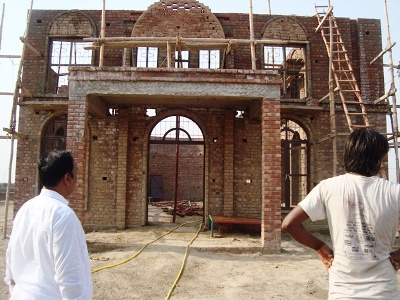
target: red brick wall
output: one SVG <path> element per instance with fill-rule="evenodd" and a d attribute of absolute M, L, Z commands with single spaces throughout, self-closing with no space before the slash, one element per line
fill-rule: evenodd
<path fill-rule="evenodd" d="M 178 200 L 204 201 L 204 145 L 186 145 L 182 144 L 179 145 L 178 168 Z M 156 175 L 162 176 L 162 198 L 158 200 L 164 201 L 175 199 L 176 173 L 176 158 L 177 146 L 173 144 L 154 144 L 150 146 L 149 165 L 149 176 Z"/>
<path fill-rule="evenodd" d="M 360 74 L 360 59 L 362 55 L 363 69 L 363 81 L 367 88 L 374 85 L 379 87 L 375 93 L 383 89 L 383 75 L 382 60 L 378 60 L 373 66 L 365 64 L 374 58 L 381 50 L 381 43 L 380 24 L 379 20 L 361 19 L 356 21 L 343 18 L 337 18 L 341 33 L 357 76 Z M 45 89 L 45 84 L 48 49 L 48 41 L 46 37 L 47 29 L 53 19 L 59 15 L 60 11 L 49 10 L 47 11 L 33 10 L 32 21 L 30 27 L 28 41 L 42 54 L 41 58 L 36 57 L 33 52 L 27 51 L 24 75 L 24 81 L 28 89 L 34 93 L 42 93 Z M 303 28 L 308 37 L 310 54 L 311 86 L 311 97 L 317 99 L 326 95 L 328 88 L 327 82 L 328 58 L 325 46 L 319 33 L 313 33 L 317 23 L 316 17 L 310 17 L 290 16 L 292 22 L 297 23 L 296 28 Z M 143 13 L 139 11 L 106 11 L 107 26 L 105 35 L 109 37 L 118 36 L 130 36 L 133 32 L 139 36 L 145 32 L 143 23 L 147 24 L 145 19 L 138 20 Z M 244 14 L 222 13 L 215 14 L 221 25 L 225 35 L 237 39 L 244 39 L 249 38 L 248 24 L 249 20 L 248 15 Z M 226 57 L 229 62 L 234 55 L 234 69 L 251 69 L 250 52 L 250 47 L 246 45 L 239 45 Z M 268 23 L 277 16 L 260 15 L 254 14 L 254 30 L 256 39 L 261 39 Z M 123 54 L 123 49 L 114 49 L 106 48 L 105 55 L 105 66 L 122 66 Z M 96 33 L 100 27 L 101 15 L 98 11 L 82 11 L 86 16 L 90 17 L 96 27 Z M 261 45 L 257 45 L 257 51 L 258 55 L 257 60 L 260 68 L 261 56 Z M 197 51 L 190 51 L 190 57 L 197 61 Z M 202 24 L 200 19 L 198 25 L 191 23 L 192 28 L 196 28 Z M 98 52 L 95 52 L 95 64 L 98 64 Z M 160 57 L 159 62 L 165 61 L 165 57 Z M 158 30 L 155 34 L 159 36 Z M 138 27 L 134 26 L 139 22 Z M 171 23 L 171 27 L 176 28 Z"/>
<path fill-rule="evenodd" d="M 310 165 L 311 186 L 332 175 L 332 147 L 330 141 L 320 142 L 330 131 L 329 110 L 326 104 L 319 104 L 319 109 L 290 109 L 280 112 L 280 101 L 275 99 L 265 100 L 262 110 L 263 118 L 231 118 L 235 107 L 223 108 L 212 107 L 202 108 L 188 107 L 184 108 L 157 106 L 157 117 L 146 117 L 146 106 L 127 105 L 121 108 L 124 112 L 116 116 L 98 117 L 87 112 L 86 98 L 82 97 L 69 101 L 68 147 L 77 152 L 80 165 L 78 188 L 71 200 L 71 204 L 88 228 L 122 227 L 124 222 L 127 227 L 145 223 L 146 208 L 143 201 L 147 197 L 148 160 L 149 150 L 148 137 L 153 126 L 165 116 L 180 114 L 190 117 L 198 123 L 204 133 L 205 143 L 204 155 L 205 183 L 185 188 L 192 194 L 200 190 L 205 192 L 206 210 L 210 213 L 232 213 L 236 215 L 262 216 L 266 221 L 263 230 L 264 240 L 273 245 L 280 243 L 280 154 L 279 121 L 281 117 L 292 119 L 303 125 L 309 136 L 311 150 Z M 369 101 L 382 94 L 384 89 L 382 59 L 371 66 L 369 62 L 381 51 L 380 21 L 367 19 L 357 20 L 339 18 L 338 22 L 361 89 Z M 40 151 L 41 129 L 51 117 L 57 114 L 58 106 L 52 109 L 36 109 L 22 105 L 20 112 L 19 126 L 21 132 L 28 135 L 27 139 L 19 139 L 18 144 L 15 195 L 15 209 L 37 192 L 36 162 Z M 29 28 L 28 42 L 42 54 L 39 58 L 31 51 L 26 51 L 23 78 L 24 85 L 34 96 L 23 101 L 63 101 L 66 105 L 68 98 L 47 93 L 53 92 L 45 85 L 54 86 L 54 79 L 47 75 L 49 48 L 48 31 L 53 21 L 63 12 L 52 10 L 34 10 Z M 175 22 L 165 23 L 166 31 L 154 31 L 154 36 L 165 36 L 166 32 L 174 35 L 179 32 L 198 37 L 205 36 L 249 39 L 249 19 L 247 14 L 221 13 L 213 15 L 205 8 L 206 14 L 182 24 L 178 32 Z M 303 30 L 309 42 L 307 67 L 310 73 L 310 97 L 316 101 L 328 93 L 328 56 L 320 34 L 313 32 L 318 23 L 315 17 L 291 16 L 289 29 Z M 148 27 L 159 30 L 163 16 L 156 8 L 156 14 L 149 15 L 139 11 L 106 11 L 106 37 L 149 35 Z M 249 45 L 237 45 L 226 57 L 226 68 L 247 70 L 251 68 Z M 378 130 L 385 131 L 385 107 L 368 106 L 371 122 Z M 276 16 L 254 14 L 255 39 L 261 39 L 268 25 Z M 124 49 L 107 49 L 104 54 L 105 66 L 122 66 Z M 87 10 L 77 17 L 90 20 L 84 24 L 92 24 L 93 34 L 98 36 L 101 15 L 100 11 Z M 241 84 L 246 84 L 244 71 L 236 73 L 237 79 L 225 79 L 224 74 L 215 70 L 215 81 L 230 84 L 237 80 Z M 193 69 L 180 73 L 183 81 L 194 81 L 201 77 L 201 71 Z M 338 132 L 348 132 L 347 125 L 338 105 Z M 181 160 L 192 170 L 201 170 L 201 162 Z M 197 51 L 190 50 L 191 67 L 197 66 L 198 58 Z M 260 69 L 262 48 L 257 45 L 257 65 Z M 342 171 L 342 153 L 338 151 L 338 171 Z M 166 50 L 161 50 L 159 59 L 160 63 L 165 60 Z M 99 51 L 95 50 L 94 65 L 98 65 Z M 204 16 L 210 16 L 210 23 L 204 24 Z M 148 70 L 146 76 L 157 75 L 152 70 Z M 342 147 L 344 137 L 340 137 L 338 149 Z M 306 101 L 294 104 L 306 106 Z M 69 29 L 67 24 L 59 32 Z M 197 171 L 191 175 L 201 177 Z"/>

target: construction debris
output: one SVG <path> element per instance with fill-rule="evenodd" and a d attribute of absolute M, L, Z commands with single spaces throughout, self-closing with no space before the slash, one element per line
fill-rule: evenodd
<path fill-rule="evenodd" d="M 189 200 L 178 200 L 176 205 L 177 209 L 176 214 L 177 215 L 181 217 L 190 216 L 194 215 L 203 216 L 203 203 L 201 202 L 193 202 Z M 174 212 L 175 201 L 160 201 L 158 202 L 154 202 L 150 204 L 152 205 L 160 208 L 165 212 L 172 215 Z"/>

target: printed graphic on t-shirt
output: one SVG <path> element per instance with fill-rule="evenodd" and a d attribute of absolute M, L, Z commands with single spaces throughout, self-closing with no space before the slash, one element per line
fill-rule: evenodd
<path fill-rule="evenodd" d="M 365 205 L 363 199 L 357 195 L 352 195 L 347 199 L 345 201 L 345 208 L 347 211 L 347 216 L 346 226 L 344 230 L 344 250 L 347 257 L 354 259 L 360 259 L 375 258 L 375 233 L 372 225 L 369 221 L 369 209 L 368 205 Z"/>

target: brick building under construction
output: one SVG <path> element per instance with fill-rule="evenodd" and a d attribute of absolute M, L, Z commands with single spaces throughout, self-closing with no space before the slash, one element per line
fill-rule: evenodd
<path fill-rule="evenodd" d="M 343 172 L 341 160 L 344 135 L 352 128 L 365 125 L 365 109 L 368 113 L 368 123 L 379 131 L 386 132 L 387 103 L 373 104 L 384 92 L 383 60 L 369 63 L 381 50 L 381 25 L 379 20 L 338 18 L 334 19 L 336 58 L 334 103 L 329 101 L 329 51 L 326 26 L 319 28 L 326 34 L 314 33 L 320 22 L 317 17 L 227 13 L 212 13 L 210 8 L 196 1 L 158 1 L 144 11 L 102 10 L 32 10 L 28 26 L 23 61 L 22 88 L 23 94 L 19 99 L 19 131 L 27 137 L 18 139 L 14 202 L 14 214 L 24 202 L 38 193 L 40 187 L 35 163 L 42 152 L 55 148 L 72 150 L 78 163 L 78 182 L 69 202 L 87 230 L 115 228 L 121 229 L 148 224 L 148 199 L 165 200 L 184 199 L 203 203 L 204 214 L 259 218 L 261 222 L 261 238 L 264 249 L 279 250 L 281 241 L 281 218 L 283 213 L 293 207 L 321 180 L 332 176 L 334 151 L 338 153 L 337 172 Z M 331 145 L 332 110 L 335 114 L 338 151 Z M 350 82 L 351 88 L 340 86 Z M 360 106 L 359 93 L 363 101 Z"/>

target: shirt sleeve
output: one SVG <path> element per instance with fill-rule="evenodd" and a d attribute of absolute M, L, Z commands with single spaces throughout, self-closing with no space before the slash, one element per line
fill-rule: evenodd
<path fill-rule="evenodd" d="M 55 270 L 55 280 L 59 287 L 63 299 L 91 299 L 91 288 L 90 267 L 87 267 L 89 261 L 86 243 L 84 233 L 81 224 L 72 210 L 55 222 L 53 232 L 53 247 Z"/>
<path fill-rule="evenodd" d="M 400 223 L 400 186 L 398 183 L 396 186 L 396 196 L 395 196 L 398 202 L 398 207 L 399 221 Z"/>
<path fill-rule="evenodd" d="M 323 196 L 321 195 L 321 191 L 323 183 L 321 181 L 321 183 L 314 187 L 314 188 L 299 204 L 301 208 L 305 211 L 311 220 L 312 221 L 314 221 L 323 220 L 327 218 L 325 204 L 323 200 Z"/>
<path fill-rule="evenodd" d="M 4 282 L 8 285 L 9 289 L 9 293 L 10 295 L 15 284 L 13 278 L 13 277 L 10 266 L 11 256 L 10 246 L 8 246 L 6 253 L 6 275 L 4 279 Z"/>

